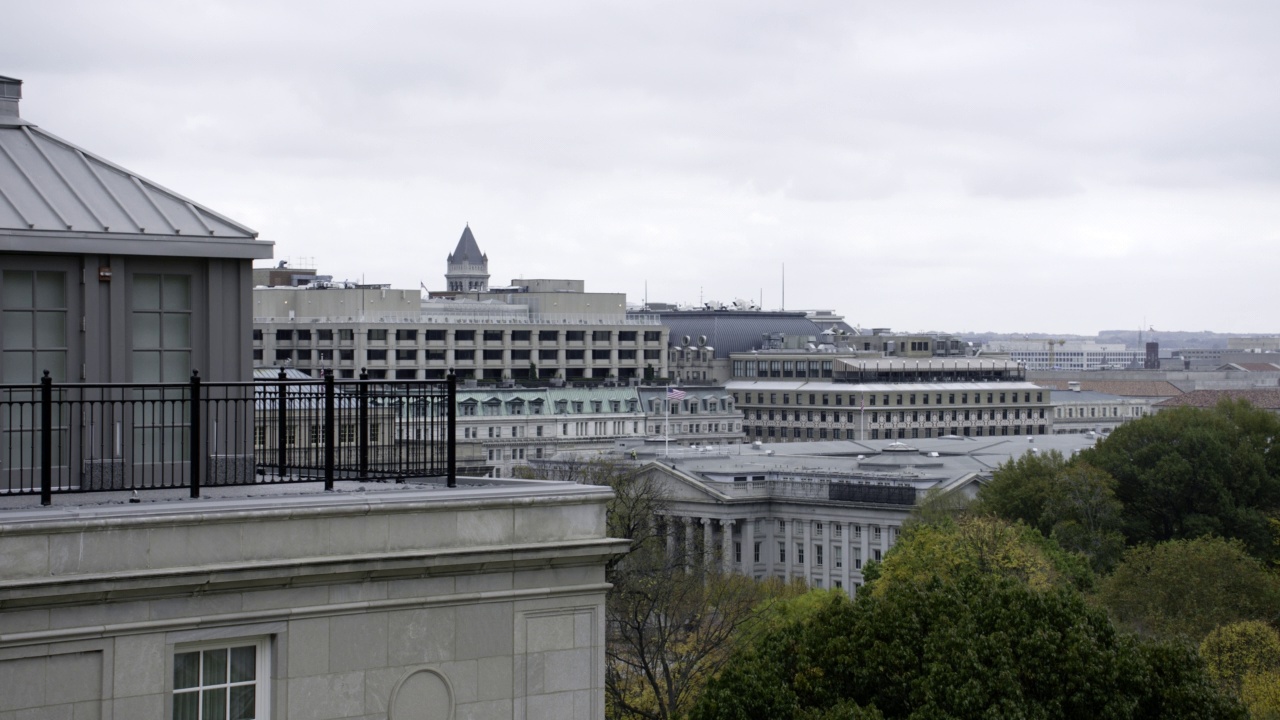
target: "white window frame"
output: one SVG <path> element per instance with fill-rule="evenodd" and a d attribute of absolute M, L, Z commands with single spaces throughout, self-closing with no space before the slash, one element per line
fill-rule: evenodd
<path fill-rule="evenodd" d="M 255 677 L 252 683 L 255 687 L 255 720 L 270 720 L 271 714 L 272 675 L 271 658 L 271 638 L 266 636 L 232 639 L 223 639 L 204 642 L 175 644 L 173 648 L 171 683 L 176 682 L 175 676 L 178 656 L 185 653 L 198 652 L 203 664 L 203 652 L 208 650 L 227 649 L 249 646 L 255 647 Z M 177 688 L 169 685 L 169 713 L 166 717 L 174 717 L 174 700 L 178 694 L 198 693 L 207 687 L 218 688 L 249 685 L 249 682 L 231 683 L 228 670 L 228 676 L 225 683 L 208 685 L 199 684 L 194 688 Z M 225 718 L 204 718 L 202 702 L 197 701 L 197 711 L 199 720 L 225 720 Z M 224 708 L 229 715 L 230 709 L 229 698 Z M 203 683 L 202 676 L 198 682 Z"/>

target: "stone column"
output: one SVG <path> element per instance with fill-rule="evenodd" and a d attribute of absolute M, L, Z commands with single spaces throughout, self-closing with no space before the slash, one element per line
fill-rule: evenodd
<path fill-rule="evenodd" d="M 675 516 L 668 515 L 664 517 L 665 535 L 667 556 L 669 560 L 675 557 L 676 553 L 676 520 Z"/>
<path fill-rule="evenodd" d="M 793 565 L 795 562 L 795 549 L 791 540 L 794 533 L 794 519 L 784 519 L 784 528 L 780 540 L 785 558 L 784 569 L 784 580 L 789 583 L 793 577 Z"/>
<path fill-rule="evenodd" d="M 823 587 L 829 589 L 832 587 L 832 575 L 831 570 L 834 560 L 832 553 L 832 547 L 833 543 L 830 541 L 834 532 L 834 525 L 831 523 L 824 523 L 824 533 L 819 543 L 823 546 L 823 553 L 824 559 L 822 575 L 823 581 Z"/>
<path fill-rule="evenodd" d="M 802 540 L 805 557 L 805 562 L 801 569 L 803 574 L 806 587 L 811 587 L 813 582 L 813 571 L 815 561 L 812 538 L 813 538 L 813 520 L 803 520 L 803 527 Z"/>
<path fill-rule="evenodd" d="M 872 527 L 869 525 L 863 525 L 863 542 L 861 542 L 861 552 L 863 552 L 863 565 L 868 564 L 872 558 Z"/>
<path fill-rule="evenodd" d="M 851 541 L 852 524 L 848 523 L 842 523 L 843 527 L 840 543 L 842 550 L 842 559 L 841 578 L 842 586 L 847 594 L 852 595 L 851 575 L 853 562 Z"/>
<path fill-rule="evenodd" d="M 685 526 L 685 542 L 683 554 L 683 563 L 687 569 L 689 565 L 693 560 L 696 549 L 694 533 L 694 520 L 691 516 L 683 518 Z"/>
<path fill-rule="evenodd" d="M 746 517 L 743 523 L 743 530 L 741 535 L 743 548 L 743 556 L 742 571 L 746 576 L 754 577 L 755 563 L 755 558 L 754 551 L 756 539 L 755 534 L 755 519 L 750 517 Z"/>
<path fill-rule="evenodd" d="M 776 550 L 775 535 L 777 519 L 774 517 L 766 517 L 762 521 L 765 525 L 765 531 L 763 534 L 762 557 L 765 568 L 765 573 L 770 576 L 774 575 L 776 571 L 775 554 Z"/>
<path fill-rule="evenodd" d="M 720 523 L 722 535 L 722 566 L 725 572 L 732 572 L 734 568 L 734 554 L 733 535 L 734 521 L 731 519 L 725 519 L 721 518 Z"/>
<path fill-rule="evenodd" d="M 708 567 L 713 562 L 714 558 L 713 524 L 711 518 L 703 517 L 701 521 L 703 528 L 702 560 Z"/>

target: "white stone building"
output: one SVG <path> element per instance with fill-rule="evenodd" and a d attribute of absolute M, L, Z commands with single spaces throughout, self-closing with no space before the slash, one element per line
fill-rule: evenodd
<path fill-rule="evenodd" d="M 1046 339 L 1042 340 L 1007 340 L 993 341 L 982 346 L 984 353 L 1005 354 L 1011 360 L 1025 365 L 1028 370 L 1043 370 L 1084 371 L 1142 369 L 1146 358 L 1146 350 L 1130 350 L 1123 344 L 1102 344 L 1092 341 Z"/>
<path fill-rule="evenodd" d="M 998 465 L 1028 452 L 1057 450 L 1067 455 L 1092 445 L 1096 440 L 1080 435 L 1036 437 L 1030 444 L 1026 439 L 1001 437 L 934 439 L 914 441 L 835 441 L 795 444 L 739 446 L 712 453 L 683 450 L 666 456 L 645 454 L 636 461 L 649 478 L 660 484 L 668 501 L 666 515 L 658 520 L 670 546 L 699 549 L 720 560 L 726 569 L 759 578 L 772 577 L 802 581 L 812 587 L 845 589 L 851 594 L 865 581 L 862 572 L 866 562 L 880 560 L 894 543 L 916 503 L 929 491 L 955 492 L 972 498 Z"/>
<path fill-rule="evenodd" d="M 1077 382 L 1074 388 L 1066 391 L 1050 390 L 1054 417 L 1053 430 L 1054 434 L 1075 434 L 1088 433 L 1107 434 L 1124 423 L 1149 415 L 1152 411 L 1151 399 L 1139 397 L 1127 397 L 1093 391 L 1082 391 Z"/>

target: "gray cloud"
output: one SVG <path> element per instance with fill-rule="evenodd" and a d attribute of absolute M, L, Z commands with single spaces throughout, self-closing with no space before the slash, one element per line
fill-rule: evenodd
<path fill-rule="evenodd" d="M 0 72 L 27 80 L 23 114 L 46 128 L 260 230 L 282 257 L 313 257 L 327 271 L 409 286 L 441 284 L 442 259 L 469 220 L 497 276 L 579 276 L 595 288 L 672 301 L 763 296 L 767 307 L 781 303 L 781 264 L 787 264 L 787 306 L 834 307 L 867 327 L 1086 331 L 1152 320 L 1159 326 L 1280 330 L 1269 313 L 1278 221 L 1280 97 L 1272 89 L 1280 52 L 1270 36 L 1280 23 L 1280 7 L 1270 2 L 895 3 L 609 2 L 350 3 L 344 2 L 30 2 L 8 10 L 14 32 L 0 48 Z"/>

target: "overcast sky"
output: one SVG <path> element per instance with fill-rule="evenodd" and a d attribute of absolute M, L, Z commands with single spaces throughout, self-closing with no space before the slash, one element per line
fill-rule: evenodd
<path fill-rule="evenodd" d="M 756 0 L 653 2 L 217 1 L 41 1 L 7 5 L 0 73 L 24 79 L 23 118 L 253 228 L 296 266 L 308 258 L 334 277 L 443 290 L 445 259 L 468 221 L 488 258 L 494 285 L 523 277 L 579 278 L 591 289 L 668 302 L 751 300 L 779 308 L 785 263 L 787 309 L 836 309 L 852 324 L 910 330 L 1084 333 L 1149 324 L 1163 330 L 1280 331 L 1280 85 L 1280 2 L 1162 0 L 1045 2 L 763 2 Z"/>

